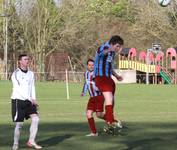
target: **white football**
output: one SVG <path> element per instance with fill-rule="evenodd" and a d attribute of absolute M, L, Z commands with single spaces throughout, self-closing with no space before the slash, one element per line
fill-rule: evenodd
<path fill-rule="evenodd" d="M 159 6 L 166 7 L 170 4 L 171 0 L 158 0 L 158 3 L 161 5 Z"/>

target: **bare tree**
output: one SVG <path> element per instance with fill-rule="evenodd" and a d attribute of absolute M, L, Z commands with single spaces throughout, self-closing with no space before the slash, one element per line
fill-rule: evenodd
<path fill-rule="evenodd" d="M 34 69 L 38 72 L 44 72 L 45 57 L 55 50 L 65 52 L 67 52 L 71 57 L 72 62 L 78 70 L 82 69 L 84 64 L 89 57 L 94 57 L 95 51 L 98 47 L 101 44 L 110 38 L 113 34 L 118 34 L 124 37 L 126 47 L 136 47 L 140 49 L 148 48 L 152 42 L 157 41 L 163 44 L 164 47 L 176 46 L 177 25 L 176 27 L 177 20 L 176 17 L 176 4 L 174 3 L 165 8 L 159 6 L 156 0 L 151 0 L 147 1 L 141 0 L 121 0 L 117 1 L 107 0 L 68 0 L 60 1 L 60 7 L 56 7 L 54 0 L 32 0 L 34 1 L 25 7 L 29 9 L 29 13 L 23 17 L 19 16 L 19 12 L 15 9 L 16 5 L 12 6 L 10 10 L 13 17 L 10 17 L 9 22 L 9 51 L 16 55 L 24 51 L 29 53 L 33 58 Z"/>
<path fill-rule="evenodd" d="M 146 4 L 136 6 L 137 12 L 137 18 L 135 23 L 130 30 L 132 34 L 133 39 L 137 39 L 133 42 L 140 48 L 146 48 L 151 45 L 154 41 L 160 42 L 164 48 L 170 47 L 172 46 L 173 47 L 177 45 L 177 40 L 176 42 L 177 34 L 177 29 L 176 22 L 177 24 L 176 15 L 176 9 L 174 8 L 174 4 L 165 8 L 158 5 L 157 1 L 151 0 L 147 2 L 146 3 Z"/>

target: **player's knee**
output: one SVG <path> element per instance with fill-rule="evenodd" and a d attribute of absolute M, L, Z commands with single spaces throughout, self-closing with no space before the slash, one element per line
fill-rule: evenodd
<path fill-rule="evenodd" d="M 17 122 L 16 124 L 16 128 L 21 129 L 23 127 L 23 123 L 21 122 Z"/>
<path fill-rule="evenodd" d="M 113 94 L 110 92 L 105 92 L 103 93 L 105 100 L 105 105 L 112 105 L 113 101 Z"/>
<path fill-rule="evenodd" d="M 92 118 L 93 116 L 93 112 L 89 111 L 87 111 L 86 114 L 87 118 Z"/>
<path fill-rule="evenodd" d="M 39 119 L 40 121 L 39 116 L 33 116 L 32 118 L 32 122 L 39 123 Z"/>

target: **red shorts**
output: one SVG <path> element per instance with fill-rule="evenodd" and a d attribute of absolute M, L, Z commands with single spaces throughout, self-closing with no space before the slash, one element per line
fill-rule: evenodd
<path fill-rule="evenodd" d="M 115 86 L 116 88 L 115 83 L 112 78 L 104 76 L 103 77 L 97 76 L 96 75 L 95 80 L 96 85 L 101 92 L 112 92 L 114 95 L 115 91 Z"/>
<path fill-rule="evenodd" d="M 87 110 L 91 110 L 95 112 L 103 112 L 104 108 L 103 110 L 104 103 L 104 99 L 103 95 L 98 95 L 100 96 L 90 97 L 90 98 L 87 105 Z"/>

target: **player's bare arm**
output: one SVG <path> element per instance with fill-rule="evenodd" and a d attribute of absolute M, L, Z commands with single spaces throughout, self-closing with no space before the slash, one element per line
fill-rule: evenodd
<path fill-rule="evenodd" d="M 112 74 L 113 72 L 113 76 L 115 76 L 118 81 L 122 81 L 123 80 L 122 76 L 118 75 L 113 69 Z"/>

